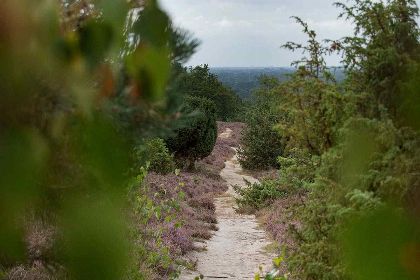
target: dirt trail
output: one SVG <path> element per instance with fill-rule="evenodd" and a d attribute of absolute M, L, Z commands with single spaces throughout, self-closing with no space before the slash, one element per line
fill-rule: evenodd
<path fill-rule="evenodd" d="M 202 252 L 195 252 L 191 258 L 197 259 L 197 272 L 191 272 L 184 271 L 181 275 L 180 280 L 190 280 L 199 275 L 203 275 L 205 279 L 254 279 L 254 275 L 259 269 L 260 264 L 266 273 L 271 267 L 271 261 L 274 256 L 265 252 L 265 247 L 270 244 L 265 232 L 259 228 L 258 224 L 254 215 L 241 215 L 235 212 L 236 203 L 234 198 L 236 194 L 232 186 L 235 185 L 242 186 L 246 186 L 244 179 L 252 183 L 258 181 L 254 178 L 243 173 L 236 154 L 231 159 L 225 162 L 225 168 L 219 173 L 229 186 L 229 190 L 226 193 L 215 199 L 216 212 L 219 230 L 215 234 L 206 244 L 206 250 Z M 223 133 L 218 136 L 224 138 L 229 138 L 232 131 L 228 129 Z"/>

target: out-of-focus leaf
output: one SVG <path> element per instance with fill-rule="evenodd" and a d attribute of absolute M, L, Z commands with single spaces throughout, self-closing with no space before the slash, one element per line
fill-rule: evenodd
<path fill-rule="evenodd" d="M 121 0 L 100 0 L 95 2 L 98 8 L 102 13 L 102 18 L 107 21 L 113 26 L 117 29 L 121 29 L 119 30 L 114 30 L 116 31 L 120 31 L 121 34 L 124 31 L 120 28 L 125 25 L 124 24 L 127 15 L 128 9 L 127 1 Z"/>
<path fill-rule="evenodd" d="M 94 66 L 99 63 L 104 59 L 106 54 L 110 47 L 113 37 L 113 31 L 111 26 L 105 22 L 100 22 L 92 20 L 85 25 L 80 31 L 80 43 L 81 53 L 84 55 L 91 66 Z"/>
<path fill-rule="evenodd" d="M 63 258 L 73 279 L 84 280 L 114 280 L 121 279 L 126 268 L 128 258 L 127 254 L 128 250 L 124 221 L 124 218 L 120 215 L 120 211 L 108 202 L 99 200 L 94 202 L 90 201 L 81 203 L 80 199 L 71 202 L 64 214 L 63 227 L 64 249 Z"/>
<path fill-rule="evenodd" d="M 116 129 L 112 126 L 111 121 L 98 117 L 92 119 L 78 124 L 75 134 L 79 139 L 78 145 L 80 150 L 81 161 L 85 163 L 86 173 L 89 179 L 89 185 L 93 188 L 99 190 L 103 189 L 109 194 L 121 195 L 124 190 L 125 174 L 129 167 L 128 146 L 123 137 L 117 133 Z"/>
<path fill-rule="evenodd" d="M 114 59 L 120 54 L 121 48 L 124 43 L 124 27 L 126 19 L 128 12 L 128 6 L 127 1 L 121 0 L 98 0 L 96 6 L 101 10 L 102 14 L 101 20 L 104 20 L 113 32 L 113 39 L 110 46 L 111 48 L 111 52 L 110 57 Z"/>
<path fill-rule="evenodd" d="M 0 230 L 0 251 L 2 254 L 12 258 L 19 258 L 23 256 L 23 245 L 22 240 L 23 228 L 18 225 L 26 207 L 30 206 L 36 199 L 41 192 L 38 188 L 39 180 L 44 168 L 48 150 L 43 140 L 39 135 L 32 131 L 8 131 L 3 134 L 0 143 L 0 169 L 2 173 L 0 177 L 0 187 L 1 191 L 0 202 L 0 219 L 2 223 Z"/>
<path fill-rule="evenodd" d="M 380 279 L 384 280 L 407 279 L 419 279 L 420 275 L 419 267 L 420 267 L 419 249 L 420 241 L 420 232 L 417 224 L 409 219 L 394 209 L 388 208 L 383 208 L 367 216 L 354 220 L 342 236 L 342 241 L 344 252 L 345 261 L 349 272 L 353 279 L 357 280 Z"/>
<path fill-rule="evenodd" d="M 54 45 L 54 49 L 57 54 L 61 60 L 62 59 L 64 63 L 65 62 L 69 63 L 75 59 L 79 53 L 78 50 L 78 38 L 76 34 L 76 32 L 70 32 L 64 36 L 57 38 L 55 43 Z"/>
<path fill-rule="evenodd" d="M 134 78 L 138 87 L 136 90 L 140 91 L 135 95 L 137 95 L 150 101 L 155 101 L 159 100 L 164 96 L 166 87 L 170 74 L 171 67 L 169 57 L 169 50 L 165 48 L 161 49 L 156 49 L 145 46 L 140 46 L 132 55 L 127 58 L 127 64 L 128 70 L 133 78 Z"/>
<path fill-rule="evenodd" d="M 370 131 L 368 126 L 361 119 L 360 121 L 356 120 L 350 126 L 346 132 L 345 149 L 344 151 L 342 171 L 342 181 L 344 184 L 351 185 L 357 182 L 359 178 L 367 169 L 375 153 L 378 149 L 378 145 L 375 141 L 375 135 L 373 131 Z"/>
<path fill-rule="evenodd" d="M 161 10 L 156 0 L 147 1 L 144 11 L 141 13 L 140 18 L 134 26 L 134 30 L 140 35 L 141 41 L 144 44 L 149 44 L 157 48 L 162 48 L 166 47 L 170 38 L 169 28 L 170 22 L 169 18 L 166 13 Z"/>

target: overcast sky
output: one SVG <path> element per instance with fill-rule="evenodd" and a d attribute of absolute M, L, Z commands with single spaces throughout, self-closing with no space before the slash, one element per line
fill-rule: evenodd
<path fill-rule="evenodd" d="M 280 45 L 288 41 L 303 42 L 307 39 L 302 35 L 301 27 L 289 17 L 295 15 L 310 23 L 311 28 L 317 31 L 320 39 L 337 39 L 352 33 L 351 23 L 336 19 L 339 12 L 332 4 L 338 0 L 160 0 L 161 5 L 171 16 L 175 24 L 191 31 L 202 42 L 198 51 L 187 64 L 189 65 L 208 64 L 213 67 L 243 67 L 254 66 L 258 67 L 275 66 L 289 66 L 294 59 L 301 57 L 300 53 L 293 53 L 280 49 Z M 332 57 L 327 60 L 328 65 L 339 65 L 339 57 Z"/>

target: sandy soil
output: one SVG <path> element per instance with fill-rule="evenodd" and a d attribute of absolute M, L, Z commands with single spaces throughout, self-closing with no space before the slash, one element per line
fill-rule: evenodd
<path fill-rule="evenodd" d="M 265 273 L 271 269 L 271 261 L 274 256 L 272 256 L 264 250 L 270 243 L 264 231 L 260 228 L 254 215 L 242 215 L 235 212 L 235 192 L 232 186 L 237 185 L 242 187 L 246 186 L 244 179 L 252 183 L 258 180 L 245 174 L 237 160 L 236 153 L 231 159 L 225 162 L 225 168 L 219 173 L 229 186 L 229 190 L 224 194 L 215 199 L 216 213 L 219 229 L 211 239 L 207 242 L 205 251 L 192 253 L 191 258 L 197 260 L 197 271 L 193 272 L 189 271 L 183 271 L 180 277 L 181 280 L 190 280 L 199 275 L 203 275 L 205 279 L 254 279 L 255 273 L 259 271 L 259 267 L 262 266 Z M 229 138 L 232 132 L 229 128 L 219 135 L 219 138 Z"/>

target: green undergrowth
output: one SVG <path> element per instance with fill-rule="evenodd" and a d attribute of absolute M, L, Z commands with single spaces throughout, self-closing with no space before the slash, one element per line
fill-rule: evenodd
<path fill-rule="evenodd" d="M 273 201 L 277 199 L 286 197 L 290 191 L 285 188 L 281 188 L 278 181 L 274 180 L 265 180 L 260 183 L 253 183 L 247 182 L 247 187 L 242 187 L 234 186 L 234 189 L 239 196 L 236 199 L 237 205 L 239 206 L 239 210 L 243 212 L 253 212 L 261 209 L 270 205 Z"/>

